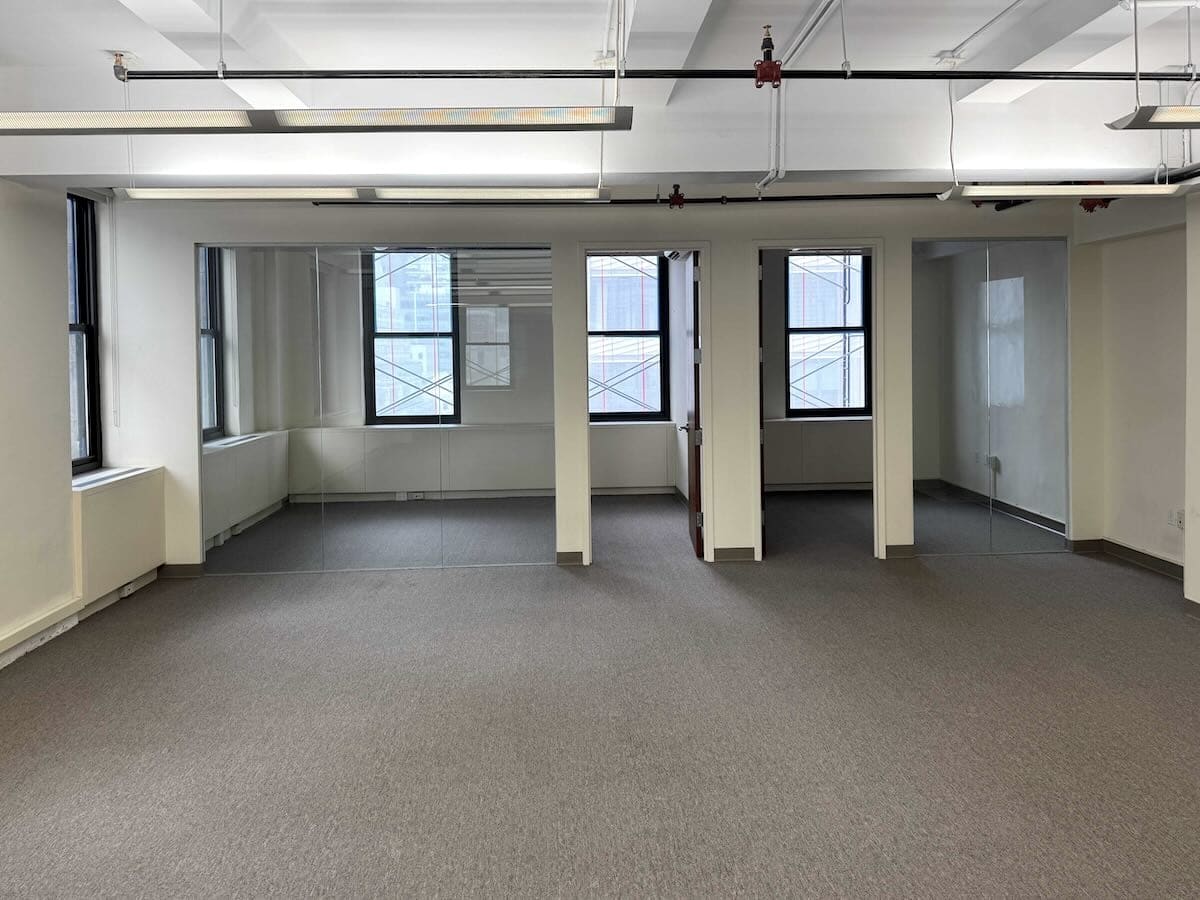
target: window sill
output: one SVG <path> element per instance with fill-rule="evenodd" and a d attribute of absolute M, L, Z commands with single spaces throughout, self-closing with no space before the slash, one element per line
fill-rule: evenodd
<path fill-rule="evenodd" d="M 265 433 L 252 433 L 254 434 L 225 436 L 216 438 L 203 442 L 203 449 L 206 450 L 213 449 L 213 450 L 226 448 L 249 442 L 263 437 Z"/>
<path fill-rule="evenodd" d="M 118 481 L 129 479 L 154 471 L 160 467 L 114 467 L 97 469 L 72 477 L 72 491 L 86 491 L 108 485 Z"/>
<path fill-rule="evenodd" d="M 376 431 L 389 430 L 473 430 L 519 428 L 553 428 L 553 422 L 508 422 L 486 423 L 429 423 L 387 423 L 340 425 L 313 425 L 284 429 L 290 431 L 325 430 L 347 431 L 354 430 Z"/>

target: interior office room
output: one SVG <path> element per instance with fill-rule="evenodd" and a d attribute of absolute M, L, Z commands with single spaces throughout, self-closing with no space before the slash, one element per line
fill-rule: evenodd
<path fill-rule="evenodd" d="M 1191 896 L 1200 875 L 1200 614 L 1200 169 L 1191 49 L 1198 23 L 1189 3 L 975 0 L 902 9 L 887 1 L 599 0 L 552 4 L 223 0 L 6 2 L 0 56 L 0 824 L 0 894 L 24 897 L 231 896 Z"/>
<path fill-rule="evenodd" d="M 764 249 L 760 254 L 761 377 L 760 392 L 762 411 L 763 555 L 812 552 L 813 544 L 826 542 L 862 551 L 871 547 L 873 508 L 873 430 L 870 391 L 872 356 L 871 329 L 874 274 L 870 250 L 859 247 Z"/>

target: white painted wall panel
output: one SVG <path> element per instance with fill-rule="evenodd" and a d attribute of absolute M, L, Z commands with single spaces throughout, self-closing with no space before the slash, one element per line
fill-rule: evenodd
<path fill-rule="evenodd" d="M 1185 230 L 1175 230 L 1102 244 L 1105 386 L 1107 414 L 1105 432 L 1105 538 L 1177 563 L 1183 562 L 1184 532 L 1168 523 L 1168 511 L 1184 508 L 1185 444 L 1186 292 L 1187 272 Z"/>
<path fill-rule="evenodd" d="M 71 459 L 69 429 L 67 340 L 66 203 L 64 192 L 33 190 L 0 180 L 0 308 L 4 310 L 5 327 L 0 330 L 0 365 L 5 383 L 0 393 L 0 492 L 0 574 L 0 653 L 61 617 L 73 598 L 71 526 Z"/>
<path fill-rule="evenodd" d="M 591 479 L 593 489 L 614 488 L 659 488 L 675 486 L 676 425 L 672 422 L 619 424 L 611 423 L 591 425 Z"/>

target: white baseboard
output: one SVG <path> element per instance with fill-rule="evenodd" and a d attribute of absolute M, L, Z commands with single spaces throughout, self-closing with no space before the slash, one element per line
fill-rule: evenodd
<path fill-rule="evenodd" d="M 157 579 L 157 569 L 141 576 L 85 606 L 78 599 L 74 599 L 37 619 L 33 622 L 19 627 L 0 639 L 0 647 L 4 648 L 0 655 L 0 670 L 35 649 L 76 626 L 79 622 L 128 596 Z"/>
<path fill-rule="evenodd" d="M 78 623 L 79 619 L 76 614 L 72 614 L 24 640 L 0 654 L 0 669 L 4 668 L 35 649 L 72 628 Z"/>

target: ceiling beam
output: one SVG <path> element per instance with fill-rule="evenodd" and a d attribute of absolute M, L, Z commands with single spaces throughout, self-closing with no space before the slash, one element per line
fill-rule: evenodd
<path fill-rule="evenodd" d="M 978 52 L 967 50 L 964 68 L 1069 71 L 1083 66 L 1098 55 L 1129 39 L 1132 33 L 1132 13 L 1115 5 L 1114 0 L 1079 0 L 1073 3 L 1047 3 L 1035 9 L 1026 17 L 1013 19 L 1009 28 L 997 32 L 995 38 L 980 47 Z M 1012 103 L 1042 86 L 1042 82 L 1010 82 L 982 81 L 964 87 L 959 101 L 978 103 Z M 1178 10 L 1147 7 L 1139 11 L 1141 30 L 1150 27 Z"/>
<path fill-rule="evenodd" d="M 626 63 L 628 68 L 682 68 L 688 59 L 712 4 L 712 0 L 629 0 Z M 633 89 L 636 93 L 629 98 L 642 105 L 665 106 L 670 102 L 676 82 L 671 79 L 659 82 L 640 84 Z"/>
<path fill-rule="evenodd" d="M 120 0 L 118 1 L 197 63 L 206 67 L 215 67 L 221 43 L 218 24 L 221 18 L 218 0 Z M 224 57 L 229 69 L 252 68 L 265 60 L 275 65 L 303 68 L 306 64 L 273 26 L 260 15 L 253 0 L 224 0 Z M 292 88 L 280 81 L 245 82 L 231 81 L 224 84 L 251 107 L 258 109 L 298 108 L 309 105 Z"/>

